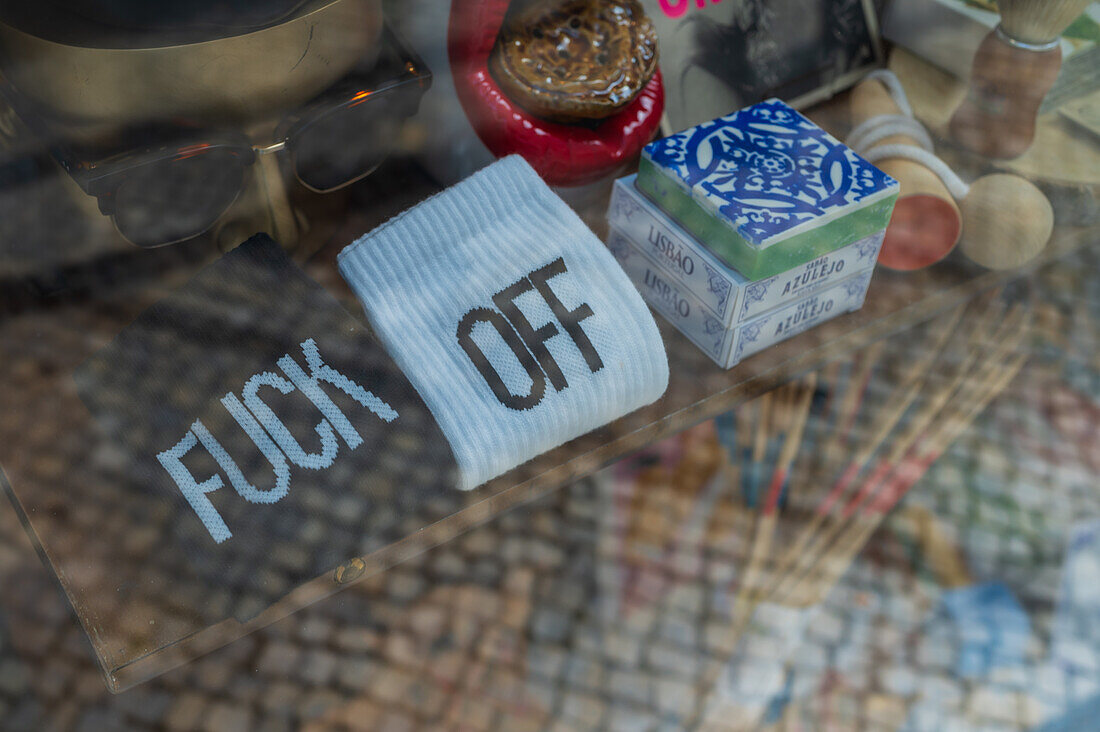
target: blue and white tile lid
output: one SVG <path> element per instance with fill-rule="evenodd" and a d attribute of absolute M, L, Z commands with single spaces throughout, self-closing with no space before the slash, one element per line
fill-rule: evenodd
<path fill-rule="evenodd" d="M 898 193 L 900 184 L 779 99 L 771 99 L 648 144 L 642 155 L 690 191 L 695 200 L 724 219 L 751 245 L 763 248 Z"/>

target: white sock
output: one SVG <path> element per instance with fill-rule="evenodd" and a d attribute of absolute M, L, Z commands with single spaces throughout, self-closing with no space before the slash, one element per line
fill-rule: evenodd
<path fill-rule="evenodd" d="M 668 365 L 661 338 L 648 308 L 608 250 L 521 157 L 510 155 L 400 215 L 348 246 L 339 256 L 339 269 L 362 303 L 379 338 L 429 406 L 455 453 L 464 489 L 470 489 L 539 454 L 658 399 L 667 387 Z"/>

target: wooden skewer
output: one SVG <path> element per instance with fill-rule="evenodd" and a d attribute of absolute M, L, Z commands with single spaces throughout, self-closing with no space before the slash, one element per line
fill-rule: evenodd
<path fill-rule="evenodd" d="M 759 398 L 759 408 L 752 451 L 752 461 L 747 472 L 748 482 L 745 488 L 745 499 L 749 508 L 755 509 L 756 505 L 760 471 L 767 454 L 769 427 L 774 420 L 773 407 L 774 391 L 768 391 Z"/>
<path fill-rule="evenodd" d="M 817 452 L 820 454 L 824 472 L 831 473 L 836 469 L 845 451 L 844 447 L 850 435 L 850 430 L 861 407 L 863 396 L 870 383 L 872 372 L 880 360 L 886 341 L 877 341 L 866 348 L 854 363 L 842 395 L 835 406 L 835 413 L 826 441 Z M 834 380 L 829 383 L 834 387 L 838 382 Z"/>
<path fill-rule="evenodd" d="M 818 602 L 839 579 L 891 509 L 928 470 L 936 456 L 932 454 L 911 457 L 897 470 L 898 474 L 853 520 L 826 551 L 820 554 L 815 565 L 800 578 L 799 585 L 791 592 L 809 602 Z"/>
<path fill-rule="evenodd" d="M 834 505 L 845 496 L 850 486 L 919 394 L 928 371 L 955 330 L 966 306 L 959 306 L 949 317 L 935 336 L 925 355 L 913 365 L 891 401 L 884 409 L 869 432 L 870 439 L 861 447 L 805 527 L 777 564 L 774 580 L 777 584 L 798 558 L 802 556 L 808 543 L 828 517 Z"/>
<path fill-rule="evenodd" d="M 758 412 L 758 399 L 741 405 L 735 410 L 736 454 L 733 458 L 737 464 L 737 469 L 732 479 L 730 496 L 735 512 L 735 528 L 739 536 L 749 536 L 752 531 L 752 516 L 746 505 L 747 483 L 750 478 L 751 466 L 750 461 L 754 443 L 754 417 Z"/>
<path fill-rule="evenodd" d="M 986 404 L 1008 384 L 999 385 L 1001 376 L 1006 370 L 1019 369 L 1014 362 L 1007 365 L 1000 362 L 1018 346 L 1023 337 L 1022 333 L 1007 346 L 999 349 L 996 357 L 975 374 L 967 388 L 958 390 L 953 396 L 954 408 L 948 411 L 943 419 L 931 426 L 919 441 L 914 441 L 901 460 L 895 462 L 893 469 L 871 490 L 844 509 L 850 525 L 869 512 L 882 509 L 885 501 L 886 510 L 900 499 L 899 486 L 911 487 L 950 443 L 977 415 Z"/>
<path fill-rule="evenodd" d="M 825 398 L 818 418 L 814 422 L 815 426 L 825 434 L 832 435 L 832 430 L 828 428 L 836 418 L 835 413 L 839 405 L 838 386 L 840 382 L 840 371 L 843 361 L 837 360 L 825 364 L 818 383 L 826 385 Z M 819 474 L 823 469 L 825 455 L 823 451 L 819 449 L 804 450 L 796 461 L 791 479 L 794 484 L 801 485 L 808 483 L 807 476 Z"/>
<path fill-rule="evenodd" d="M 859 394 L 853 396 L 852 392 L 857 390 L 854 386 L 845 392 L 842 403 L 838 405 L 836 427 L 844 423 L 846 414 L 854 416 L 859 407 Z M 747 453 L 749 449 L 748 441 L 749 429 L 748 410 L 738 410 L 738 441 L 744 440 L 741 454 Z M 708 662 L 707 667 L 704 671 L 702 688 L 709 688 L 714 682 L 724 667 L 725 663 L 713 659 Z M 866 354 L 860 366 L 861 375 L 853 377 L 852 384 L 860 384 L 864 388 L 877 357 L 868 359 Z M 694 706 L 687 728 L 692 727 L 700 718 L 704 711 L 702 704 L 702 698 L 699 698 Z M 957 369 L 958 373 L 965 375 L 969 371 L 974 359 L 969 357 Z M 829 442 L 838 445 L 842 442 L 839 438 L 840 430 L 834 428 L 830 435 Z M 732 636 L 735 640 L 728 650 L 729 654 L 733 652 L 741 635 L 740 631 L 736 631 Z M 1022 362 L 1012 367 L 1012 376 L 1022 366 Z M 862 547 L 864 540 L 859 542 L 851 541 L 857 548 Z M 876 347 L 881 348 L 881 341 L 867 350 L 870 351 Z M 835 379 L 831 379 L 829 383 L 835 383 Z M 950 398 L 950 392 L 944 399 Z M 829 406 L 833 406 L 831 397 Z M 1011 377 L 1005 382 L 1011 381 Z M 867 531 L 866 526 L 863 531 Z"/>
<path fill-rule="evenodd" d="M 853 365 L 842 396 L 835 405 L 832 427 L 829 431 L 828 440 L 819 451 L 826 465 L 829 469 L 837 461 L 835 456 L 842 453 L 841 448 L 858 412 L 864 392 L 870 381 L 871 373 L 880 359 L 885 342 L 878 341 L 865 348 Z M 829 383 L 835 385 L 838 381 L 834 380 Z"/>
<path fill-rule="evenodd" d="M 715 519 L 724 514 L 726 506 L 735 507 L 740 504 L 740 497 L 736 495 L 741 485 L 741 473 L 743 461 L 741 445 L 744 439 L 742 427 L 741 410 L 736 410 L 734 414 L 735 423 L 733 444 L 723 445 L 722 458 L 715 480 L 727 489 L 716 497 L 714 510 L 704 529 L 704 537 L 713 536 L 715 531 L 721 531 L 721 528 L 715 525 Z M 726 530 L 739 531 L 740 510 L 732 513 Z"/>
<path fill-rule="evenodd" d="M 735 425 L 736 433 L 735 437 L 738 449 L 737 458 L 738 463 L 744 463 L 752 450 L 753 444 L 753 418 L 754 408 L 753 403 L 749 402 L 740 406 L 735 412 Z"/>
<path fill-rule="evenodd" d="M 998 341 L 998 345 L 980 376 L 971 380 L 970 389 L 966 388 L 973 366 L 980 351 L 973 349 L 948 385 L 936 393 L 909 425 L 902 437 L 896 441 L 889 455 L 880 462 L 828 528 L 818 535 L 800 559 L 796 570 L 783 580 L 786 584 L 778 589 L 776 593 L 786 596 L 801 578 L 814 573 L 813 564 L 853 520 L 856 513 L 881 492 L 887 480 L 903 462 L 909 452 L 928 431 L 936 428 L 935 420 L 954 398 L 960 400 L 977 385 L 984 383 L 987 376 L 991 376 L 996 364 L 1011 350 L 1017 346 L 1022 338 L 1022 333 L 1017 333 L 1013 337 Z M 1015 319 L 1008 318 L 1005 327 L 1011 327 Z"/>
<path fill-rule="evenodd" d="M 991 307 L 976 324 L 971 333 L 968 355 L 956 368 L 955 377 L 946 389 L 939 392 L 911 424 L 900 441 L 896 444 L 889 457 L 880 463 L 879 472 L 903 456 L 911 441 L 916 439 L 946 403 L 950 396 L 965 380 L 971 367 L 981 355 L 981 346 L 992 342 L 996 348 L 1006 347 L 1004 337 L 1012 337 L 1019 322 L 1023 316 L 1023 311 L 1015 308 L 996 330 L 991 340 L 985 340 L 985 326 L 998 312 Z M 820 506 L 820 511 L 827 516 L 838 502 L 843 500 L 847 494 L 855 476 L 842 480 L 839 487 L 835 486 Z M 856 475 L 869 464 L 871 457 L 890 432 L 879 435 L 871 434 L 876 443 L 873 450 L 868 450 Z M 892 410 L 886 409 L 891 428 L 897 425 L 906 410 Z M 925 386 L 928 373 L 924 373 L 905 407 L 909 407 Z"/>
<path fill-rule="evenodd" d="M 783 477 L 789 470 L 802 439 L 816 389 L 816 374 L 810 374 L 800 397 L 794 385 L 775 391 L 776 409 L 771 412 L 772 422 L 771 427 L 778 432 L 782 422 L 786 432 L 771 482 L 762 507 L 763 514 L 757 522 L 746 568 L 739 583 L 738 593 L 732 615 L 734 640 L 727 652 L 732 653 L 751 618 L 755 603 L 752 597 L 757 569 L 769 552 L 774 530 L 774 519 L 784 481 Z M 725 664 L 711 659 L 703 672 L 703 688 L 710 688 Z M 754 442 L 754 458 L 764 459 L 761 445 L 767 446 L 767 433 L 762 427 L 765 420 L 759 420 Z M 701 697 L 695 704 L 686 728 L 693 728 L 704 712 Z M 743 725 L 725 715 L 722 720 L 725 729 L 748 729 L 749 719 L 742 720 Z M 703 728 L 709 728 L 710 720 L 703 720 Z"/>
<path fill-rule="evenodd" d="M 822 420 L 829 425 L 826 440 L 819 449 L 814 450 L 814 460 L 803 463 L 797 479 L 792 481 L 797 485 L 810 483 L 810 476 L 832 472 L 840 454 L 846 436 L 845 425 L 850 427 L 859 409 L 863 394 L 869 384 L 871 373 L 879 361 L 885 342 L 879 341 L 867 347 L 854 363 L 842 396 L 838 398 L 836 386 L 839 382 L 838 374 L 841 362 L 832 362 L 826 368 L 824 382 L 830 385 L 830 392 Z"/>
<path fill-rule="evenodd" d="M 816 600 L 820 599 L 841 576 L 884 519 L 910 489 L 918 483 L 943 453 L 1011 382 L 1022 368 L 1029 354 L 1019 354 L 1009 364 L 999 366 L 964 408 L 959 410 L 928 438 L 926 448 L 900 466 L 891 484 L 867 505 L 855 521 L 836 542 L 837 550 L 831 550 L 818 561 L 822 567 L 820 572 L 810 572 L 806 577 L 817 577 L 817 583 L 809 595 Z"/>
<path fill-rule="evenodd" d="M 900 420 L 919 394 L 930 369 L 955 331 L 964 309 L 960 307 L 954 310 L 937 334 L 923 356 L 915 362 L 907 372 L 894 397 L 882 410 L 874 421 L 869 432 L 869 439 L 857 450 L 853 459 L 839 482 L 850 483 L 858 474 L 861 468 L 869 462 L 871 458 Z"/>
<path fill-rule="evenodd" d="M 830 443 L 840 445 L 841 425 L 850 425 L 859 407 L 860 400 L 884 346 L 884 342 L 880 341 L 873 344 L 866 349 L 851 380 L 853 387 L 846 390 L 840 403 L 836 405 L 836 422 L 830 434 Z M 772 531 L 758 526 L 747 563 L 747 568 L 741 581 L 733 615 L 734 624 L 733 641 L 728 651 L 732 653 L 752 614 L 745 609 L 749 588 L 753 583 L 750 576 L 755 571 L 749 568 L 758 563 L 770 543 L 770 537 L 766 542 L 762 537 L 771 535 Z M 766 452 L 767 436 L 761 427 L 766 421 L 770 407 L 769 393 L 760 398 L 760 413 L 752 446 L 752 459 L 755 464 L 762 461 Z M 742 452 L 747 452 L 751 420 L 750 410 L 743 407 L 737 411 L 737 438 L 746 442 L 741 445 Z M 723 667 L 722 663 L 710 660 L 704 674 L 704 687 L 710 687 Z M 796 447 L 801 441 L 816 386 L 813 382 L 807 391 L 808 402 L 805 416 L 801 421 L 797 440 L 789 439 Z M 698 702 L 686 727 L 692 727 L 704 711 Z M 836 383 L 835 375 L 839 362 L 826 367 L 834 376 L 828 383 Z M 781 451 L 781 460 L 783 452 L 797 454 L 797 449 Z M 816 381 L 816 373 L 812 378 Z"/>
<path fill-rule="evenodd" d="M 831 388 L 838 383 L 838 378 L 842 361 L 837 360 L 828 363 L 824 368 L 822 381 L 830 387 L 822 411 L 823 419 L 829 418 L 836 404 L 835 392 Z"/>
<path fill-rule="evenodd" d="M 767 451 L 770 425 L 778 426 L 780 416 L 785 410 L 779 408 L 785 399 L 786 387 L 782 387 L 762 395 L 760 414 L 757 423 L 753 448 L 749 492 L 746 503 L 750 509 L 756 509 L 757 505 L 760 474 Z M 753 528 L 753 537 L 744 570 L 739 579 L 739 585 L 733 614 L 735 626 L 739 628 L 748 620 L 747 605 L 750 584 L 755 584 L 755 575 L 763 554 L 768 551 L 764 538 L 765 532 L 762 527 L 762 517 L 758 517 Z M 772 408 L 773 399 L 776 403 L 776 409 Z"/>
<path fill-rule="evenodd" d="M 686 521 L 682 522 L 676 536 L 665 553 L 662 561 L 666 561 L 675 555 L 676 551 L 683 547 L 703 546 L 706 542 L 707 529 L 715 513 L 715 507 L 724 491 L 730 486 L 736 485 L 739 480 L 739 468 L 729 460 L 726 451 L 722 449 L 720 464 L 714 475 L 706 484 L 694 504 Z"/>
<path fill-rule="evenodd" d="M 939 389 L 913 418 L 900 438 L 896 440 L 887 456 L 878 463 L 837 517 L 835 508 L 845 496 L 840 494 L 828 496 L 820 510 L 826 517 L 813 523 L 816 534 L 802 542 L 801 552 L 795 557 L 792 571 L 780 579 L 773 595 L 779 597 L 786 597 L 824 547 L 834 540 L 854 512 L 875 492 L 948 403 L 957 390 L 964 385 L 973 365 L 980 357 L 984 339 L 980 340 L 980 328 L 973 333 L 968 356 L 956 367 L 954 376 L 947 385 Z M 1021 341 L 1024 331 L 1017 327 L 1025 312 L 1017 306 L 1005 319 L 993 336 L 994 349 L 990 362 L 996 362 Z M 831 517 L 832 521 L 828 527 L 823 526 Z"/>
<path fill-rule="evenodd" d="M 748 563 L 740 585 L 734 616 L 739 621 L 750 615 L 754 606 L 752 598 L 758 584 L 757 577 L 766 558 L 770 553 L 776 526 L 779 500 L 791 466 L 797 454 L 816 389 L 816 373 L 810 373 L 802 387 L 801 396 L 796 387 L 789 388 L 783 402 L 789 406 L 786 410 L 786 433 L 779 457 L 760 510 Z"/>
<path fill-rule="evenodd" d="M 859 366 L 845 395 L 835 428 L 835 432 L 838 442 L 847 439 L 860 408 L 873 371 L 881 357 L 885 344 L 884 339 L 875 342 L 866 349 L 861 357 Z"/>
<path fill-rule="evenodd" d="M 763 508 L 764 513 L 772 513 L 776 511 L 782 490 L 788 479 L 791 466 L 797 456 L 817 385 L 817 374 L 811 371 L 802 385 L 802 394 L 798 396 L 797 389 L 791 388 L 790 395 L 793 411 L 789 418 L 790 422 L 785 439 L 777 461 L 777 465 L 772 477 Z"/>

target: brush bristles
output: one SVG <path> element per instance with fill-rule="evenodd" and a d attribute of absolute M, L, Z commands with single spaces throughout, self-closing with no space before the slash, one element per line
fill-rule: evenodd
<path fill-rule="evenodd" d="M 1004 32 L 1012 38 L 1023 42 L 1037 44 L 1047 43 L 1058 38 L 1067 27 L 1082 14 L 1090 0 L 997 0 L 1002 21 L 1001 26 Z"/>

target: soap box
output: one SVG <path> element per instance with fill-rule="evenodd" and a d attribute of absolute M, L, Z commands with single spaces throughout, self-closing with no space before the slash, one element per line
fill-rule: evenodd
<path fill-rule="evenodd" d="M 635 186 L 727 264 L 752 281 L 779 274 L 883 230 L 888 224 L 899 190 L 899 184 L 783 102 L 772 99 L 651 143 L 644 148 Z"/>
<path fill-rule="evenodd" d="M 781 274 L 753 282 L 727 266 L 697 240 L 680 227 L 634 187 L 635 175 L 615 181 L 608 213 L 609 224 L 621 233 L 688 292 L 698 298 L 725 327 L 749 319 L 792 301 L 824 289 L 847 277 L 874 268 L 885 234 L 882 230 L 838 250 L 821 256 Z"/>
<path fill-rule="evenodd" d="M 803 332 L 838 315 L 856 310 L 862 306 L 873 272 L 869 270 L 851 276 L 818 293 L 803 297 L 777 309 L 730 327 L 719 321 L 704 304 L 636 248 L 622 232 L 612 229 L 609 234 L 608 247 L 648 303 L 721 367 L 728 368 L 771 345 Z"/>

